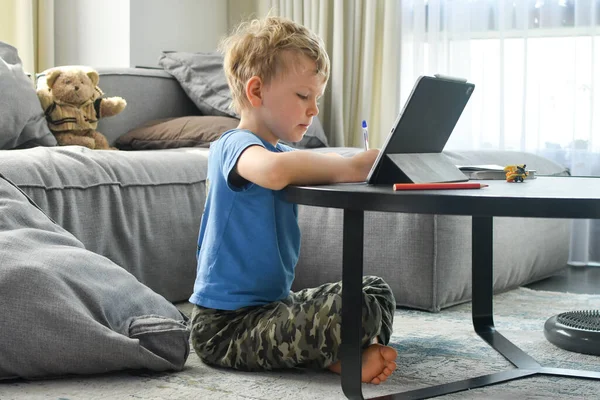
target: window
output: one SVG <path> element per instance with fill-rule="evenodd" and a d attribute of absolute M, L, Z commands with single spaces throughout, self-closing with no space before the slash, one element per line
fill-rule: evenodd
<path fill-rule="evenodd" d="M 440 73 L 468 78 L 476 87 L 473 97 L 449 141 L 446 149 L 467 149 L 490 148 L 537 152 L 549 157 L 571 169 L 574 173 L 600 175 L 600 29 L 600 0 L 428 0 L 424 2 L 404 1 L 402 9 L 402 31 L 401 102 L 405 101 L 415 80 L 419 75 Z"/>

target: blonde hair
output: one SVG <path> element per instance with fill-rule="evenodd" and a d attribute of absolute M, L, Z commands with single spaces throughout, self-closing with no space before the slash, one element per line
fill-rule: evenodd
<path fill-rule="evenodd" d="M 259 76 L 266 85 L 278 74 L 285 71 L 288 66 L 282 56 L 286 51 L 307 56 L 317 64 L 315 73 L 321 75 L 326 83 L 330 72 L 330 61 L 322 40 L 314 33 L 307 28 L 289 19 L 275 16 L 270 16 L 265 18 L 242 22 L 231 35 L 222 40 L 220 44 L 220 49 L 224 54 L 224 70 L 232 95 L 232 105 L 239 113 L 248 103 L 245 93 L 245 84 L 253 76 Z"/>

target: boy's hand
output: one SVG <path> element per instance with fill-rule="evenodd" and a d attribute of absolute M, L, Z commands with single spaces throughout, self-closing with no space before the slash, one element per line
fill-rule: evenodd
<path fill-rule="evenodd" d="M 352 169 L 357 173 L 355 181 L 365 181 L 379 153 L 379 149 L 371 149 L 366 151 L 358 153 L 350 158 L 350 162 L 352 163 Z"/>

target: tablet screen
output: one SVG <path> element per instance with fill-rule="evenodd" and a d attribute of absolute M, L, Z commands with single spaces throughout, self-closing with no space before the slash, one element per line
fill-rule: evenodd
<path fill-rule="evenodd" d="M 463 79 L 437 76 L 421 76 L 417 80 L 409 97 L 393 126 L 367 178 L 367 183 L 389 183 L 391 173 L 388 169 L 392 167 L 389 155 L 423 153 L 441 153 L 462 113 L 474 89 L 475 85 Z"/>

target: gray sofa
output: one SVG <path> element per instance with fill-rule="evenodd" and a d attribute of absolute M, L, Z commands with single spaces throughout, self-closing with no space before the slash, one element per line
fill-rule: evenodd
<path fill-rule="evenodd" d="M 208 148 L 190 148 L 144 151 L 97 151 L 69 146 L 0 151 L 0 171 L 32 198 L 43 211 L 82 242 L 87 249 L 106 257 L 133 274 L 137 279 L 172 302 L 186 301 L 191 293 L 196 271 L 195 251 L 199 224 L 204 204 Z M 384 277 L 394 290 L 398 305 L 433 311 L 469 300 L 471 293 L 470 272 L 471 268 L 470 219 L 466 217 L 368 212 L 365 217 L 365 273 Z M 558 220 L 497 218 L 494 227 L 494 291 L 499 292 L 550 276 L 567 265 L 570 221 Z M 199 114 L 198 108 L 189 99 L 177 80 L 163 70 L 132 68 L 100 71 L 100 86 L 108 96 L 121 96 L 129 102 L 125 111 L 114 117 L 101 120 L 98 128 L 113 144 L 119 136 L 149 120 Z M 302 248 L 293 289 L 300 289 L 341 278 L 341 248 L 342 216 L 340 210 L 299 206 L 299 217 L 302 234 Z M 561 166 L 536 155 L 516 152 L 447 152 L 448 156 L 458 164 L 500 164 L 525 163 L 539 174 L 567 174 Z M 361 149 L 348 148 L 322 148 L 308 151 L 334 151 L 349 155 Z"/>

